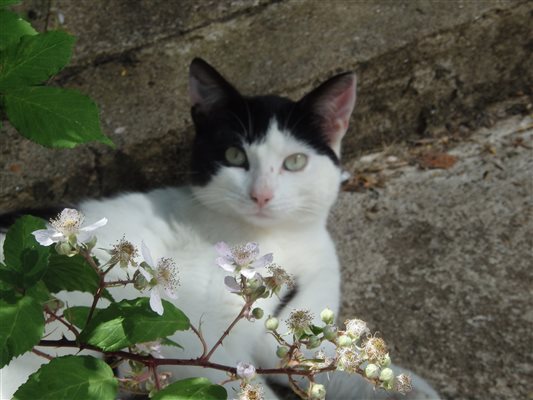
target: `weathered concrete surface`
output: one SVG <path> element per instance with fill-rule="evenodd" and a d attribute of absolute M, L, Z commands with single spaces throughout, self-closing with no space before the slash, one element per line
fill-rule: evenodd
<path fill-rule="evenodd" d="M 425 154 L 435 148 L 410 149 L 395 147 L 373 157 L 373 164 L 358 161 L 348 168 L 358 176 L 365 175 L 367 184 L 380 183 L 361 193 L 343 193 L 331 217 L 331 230 L 337 243 L 343 268 L 344 317 L 359 317 L 369 322 L 391 346 L 393 360 L 427 377 L 446 399 L 529 399 L 533 395 L 532 312 L 533 290 L 531 270 L 533 261 L 533 117 L 514 117 L 488 129 L 484 128 L 446 153 L 457 157 L 457 163 L 449 169 L 422 170 L 410 165 L 397 168 L 404 161 L 412 162 L 414 150 Z"/>
<path fill-rule="evenodd" d="M 170 7 L 164 2 L 151 8 L 144 2 L 111 1 L 104 7 L 95 7 L 93 2 L 53 1 L 48 25 L 53 26 L 60 12 L 64 19 L 64 26 L 80 36 L 79 45 L 80 55 L 74 66 L 58 78 L 57 84 L 78 88 L 91 95 L 102 108 L 102 126 L 118 145 L 117 152 L 97 145 L 83 147 L 75 152 L 48 150 L 26 142 L 9 129 L 0 136 L 0 210 L 4 211 L 25 206 L 110 194 L 120 190 L 135 189 L 185 182 L 191 131 L 186 92 L 187 67 L 192 57 L 200 55 L 212 62 L 246 93 L 274 92 L 298 97 L 316 83 L 339 70 L 356 69 L 360 77 L 359 103 L 353 120 L 352 133 L 344 143 L 347 160 L 361 151 L 412 137 L 432 135 L 437 129 L 454 131 L 460 125 L 474 127 L 486 122 L 485 108 L 487 104 L 531 92 L 533 64 L 531 53 L 532 34 L 530 20 L 533 2 L 513 1 L 440 2 L 438 7 L 427 1 L 340 2 L 294 1 L 272 2 L 222 2 L 216 7 L 204 2 L 179 2 L 179 7 Z M 46 18 L 46 1 L 31 0 L 37 23 Z M 111 25 L 116 26 L 117 45 L 113 50 Z M 520 103 L 511 111 L 524 111 Z"/>

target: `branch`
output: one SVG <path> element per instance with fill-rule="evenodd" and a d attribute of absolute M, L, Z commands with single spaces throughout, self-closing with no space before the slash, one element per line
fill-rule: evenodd
<path fill-rule="evenodd" d="M 225 331 L 209 352 L 205 357 L 201 357 L 201 359 L 206 361 L 209 360 L 212 355 L 215 351 L 222 343 L 222 342 L 239 320 L 243 318 L 245 311 L 250 308 L 250 306 L 247 302 L 243 307 L 240 312 Z"/>

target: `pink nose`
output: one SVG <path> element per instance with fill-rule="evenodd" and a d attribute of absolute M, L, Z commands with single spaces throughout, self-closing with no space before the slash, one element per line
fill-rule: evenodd
<path fill-rule="evenodd" d="M 273 197 L 273 195 L 272 191 L 268 190 L 253 190 L 250 195 L 251 199 L 258 204 L 260 208 L 265 206 Z"/>

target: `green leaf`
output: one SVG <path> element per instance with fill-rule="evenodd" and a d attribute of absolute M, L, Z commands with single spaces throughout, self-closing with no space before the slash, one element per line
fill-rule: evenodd
<path fill-rule="evenodd" d="M 151 400 L 214 400 L 227 399 L 227 392 L 225 388 L 219 385 L 212 384 L 207 378 L 190 378 L 178 381 L 171 384 L 160 391 L 155 393 Z"/>
<path fill-rule="evenodd" d="M 48 269 L 43 279 L 50 292 L 56 293 L 62 290 L 88 292 L 94 295 L 99 285 L 99 277 L 96 272 L 81 255 L 77 255 L 70 257 L 54 253 L 50 256 Z"/>
<path fill-rule="evenodd" d="M 15 400 L 115 400 L 118 389 L 118 381 L 114 378 L 112 369 L 104 362 L 91 356 L 65 356 L 56 358 L 44 365 L 36 372 L 29 377 L 28 381 L 18 389 L 13 398 Z"/>
<path fill-rule="evenodd" d="M 27 35 L 36 35 L 37 33 L 30 24 L 15 13 L 10 11 L 0 9 L 0 26 L 3 26 L 0 30 L 0 50 L 2 50 L 14 43 L 17 43 L 22 36 Z M 0 7 L 2 7 L 1 3 Z"/>
<path fill-rule="evenodd" d="M 70 61 L 73 46 L 75 41 L 75 37 L 64 32 L 60 31 L 50 31 L 45 33 L 31 36 L 23 36 L 19 42 L 12 44 L 6 48 L 4 52 L 0 54 L 0 91 L 5 92 L 6 89 L 39 84 L 58 72 Z"/>
<path fill-rule="evenodd" d="M 124 300 L 120 302 L 111 304 L 108 308 L 100 310 L 81 333 L 80 340 L 100 348 L 106 351 L 113 351 L 136 344 L 155 340 L 169 336 L 179 330 L 189 330 L 189 320 L 183 312 L 167 301 L 163 300 L 164 314 L 160 316 L 150 309 L 149 298 L 139 298 L 134 300 Z"/>
<path fill-rule="evenodd" d="M 84 329 L 89 313 L 91 307 L 83 306 L 72 306 L 64 311 L 64 315 L 67 320 L 80 329 Z M 97 308 L 93 311 L 93 318 L 102 310 Z"/>
<path fill-rule="evenodd" d="M 102 133 L 99 122 L 98 109 L 95 103 L 88 97 L 75 90 L 52 87 L 33 87 L 12 90 L 5 94 L 4 98 L 7 115 L 13 126 L 25 137 L 42 145 L 50 147 L 64 147 L 71 148 L 81 143 L 96 141 L 113 146 L 112 141 Z"/>
<path fill-rule="evenodd" d="M 1 8 L 13 5 L 20 3 L 21 0 L 0 0 L 0 8 Z"/>
<path fill-rule="evenodd" d="M 63 290 L 88 292 L 94 295 L 99 286 L 99 277 L 96 272 L 81 255 L 77 255 L 70 257 L 58 254 L 53 250 L 50 256 L 47 272 L 42 279 L 52 294 Z M 105 289 L 102 296 L 110 301 L 114 301 L 110 293 Z"/>
<path fill-rule="evenodd" d="M 0 279 L 4 280 L 19 287 L 26 288 L 30 287 L 40 280 L 45 273 L 48 265 L 48 260 L 50 252 L 50 248 L 41 246 L 35 239 L 32 233 L 33 231 L 46 228 L 45 223 L 42 219 L 30 216 L 23 216 L 16 221 L 10 228 L 7 233 L 3 247 L 6 266 L 0 270 Z"/>
<path fill-rule="evenodd" d="M 41 304 L 30 296 L 18 297 L 13 294 L 9 295 L 3 294 L 0 300 L 0 369 L 8 364 L 12 358 L 22 354 L 28 351 L 39 342 L 44 331 L 45 324 Z"/>

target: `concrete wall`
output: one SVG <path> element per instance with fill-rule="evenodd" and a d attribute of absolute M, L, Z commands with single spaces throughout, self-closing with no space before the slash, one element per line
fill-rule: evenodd
<path fill-rule="evenodd" d="M 84 146 L 75 151 L 46 150 L 21 138 L 6 124 L 0 136 L 0 210 L 5 211 L 26 206 L 111 194 L 119 190 L 139 189 L 187 181 L 188 151 L 192 133 L 186 89 L 188 64 L 195 55 L 207 59 L 247 94 L 271 92 L 297 98 L 319 82 L 339 71 L 356 70 L 359 76 L 359 100 L 344 150 L 346 161 L 360 153 L 389 143 L 456 130 L 461 125 L 472 128 L 484 122 L 486 104 L 530 92 L 533 74 L 531 20 L 532 2 L 518 0 L 464 1 L 271 1 L 67 0 L 26 0 L 21 8 L 39 29 L 61 27 L 78 36 L 73 64 L 53 83 L 79 89 L 93 97 L 100 106 L 103 129 L 119 147 L 114 151 L 99 145 Z"/>

